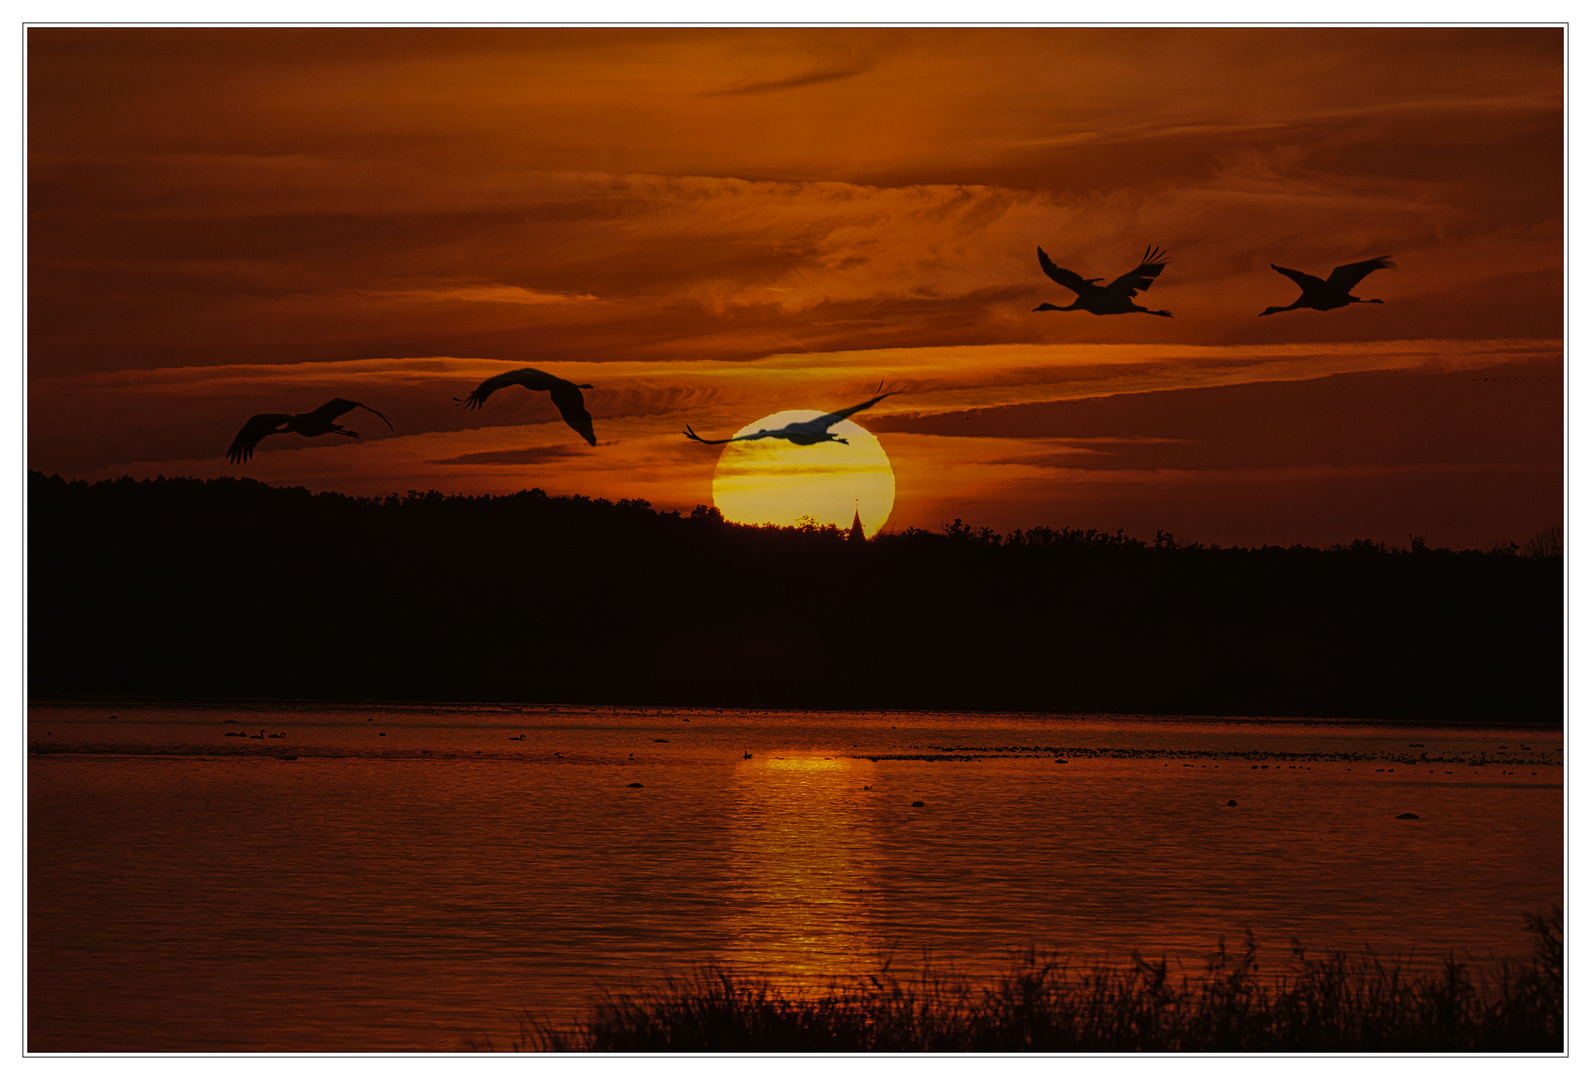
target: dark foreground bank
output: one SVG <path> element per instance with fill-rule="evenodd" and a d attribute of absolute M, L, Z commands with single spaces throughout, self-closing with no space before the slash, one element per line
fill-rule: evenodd
<path fill-rule="evenodd" d="M 902 981 L 887 970 L 811 996 L 785 994 L 766 981 L 713 968 L 655 990 L 606 996 L 594 1005 L 586 1019 L 565 1029 L 528 1022 L 512 1046 L 475 1045 L 471 1049 L 602 1052 L 1162 1052 L 1561 1053 L 1563 1042 L 1562 913 L 1529 919 L 1537 950 L 1525 966 L 1499 965 L 1479 979 L 1454 959 L 1440 972 L 1413 977 L 1368 953 L 1355 957 L 1338 950 L 1311 958 L 1297 945 L 1287 970 L 1261 978 L 1253 940 L 1236 956 L 1221 948 L 1197 977 L 1173 975 L 1165 965 L 1136 958 L 1133 967 L 1075 969 L 1032 954 L 989 987 L 978 988 L 958 976 L 930 974 Z"/>
<path fill-rule="evenodd" d="M 839 530 L 734 527 L 705 506 L 688 515 L 655 512 L 643 502 L 549 497 L 537 490 L 504 497 L 410 496 L 364 499 L 231 479 L 73 482 L 33 473 L 29 490 L 29 675 L 33 697 L 108 694 L 190 697 L 542 702 L 1356 717 L 1558 724 L 1562 710 L 1562 557 L 1543 544 L 1481 552 L 1357 543 L 1339 548 L 1220 548 L 1088 531 L 1039 528 L 1002 535 L 955 525 L 851 542 Z"/>

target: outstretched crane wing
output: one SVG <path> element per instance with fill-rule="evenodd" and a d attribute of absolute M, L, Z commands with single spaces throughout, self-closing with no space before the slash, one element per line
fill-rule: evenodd
<path fill-rule="evenodd" d="M 1271 264 L 1273 270 L 1290 278 L 1303 291 L 1307 294 L 1325 287 L 1326 283 L 1313 275 Z"/>
<path fill-rule="evenodd" d="M 485 380 L 466 398 L 454 398 L 455 402 L 462 404 L 468 409 L 480 409 L 486 399 L 498 390 L 510 385 L 521 385 L 531 390 L 548 390 L 557 384 L 564 381 L 534 368 L 523 368 L 502 373 Z"/>
<path fill-rule="evenodd" d="M 790 434 L 790 429 L 793 425 L 773 430 L 761 429 L 755 433 L 744 435 L 739 435 L 720 440 L 710 440 L 704 439 L 695 433 L 688 424 L 685 433 L 688 438 L 707 444 L 723 444 L 736 441 L 750 441 L 768 438 L 788 438 Z"/>
<path fill-rule="evenodd" d="M 712 445 L 723 444 L 738 440 L 734 437 L 720 440 L 711 440 L 705 439 L 695 433 L 688 423 L 685 433 L 688 438 L 706 444 Z"/>
<path fill-rule="evenodd" d="M 815 418 L 809 421 L 802 422 L 802 426 L 809 426 L 822 431 L 860 411 L 864 410 L 898 391 L 881 393 L 865 402 Z"/>
<path fill-rule="evenodd" d="M 578 433 L 593 447 L 597 444 L 591 416 L 584 406 L 583 396 L 578 386 L 563 380 L 557 380 L 551 388 L 550 395 L 553 402 L 568 425 Z"/>
<path fill-rule="evenodd" d="M 1038 248 L 1038 256 L 1041 268 L 1046 275 L 1060 285 L 1080 294 L 1093 282 L 1100 279 L 1084 279 L 1075 272 L 1057 266 L 1046 254 L 1042 249 Z"/>
<path fill-rule="evenodd" d="M 1146 251 L 1138 267 L 1119 277 L 1106 287 L 1107 291 L 1125 299 L 1130 299 L 1140 291 L 1146 291 L 1163 270 L 1167 261 L 1166 254 L 1151 246 Z"/>
<path fill-rule="evenodd" d="M 362 408 L 373 413 L 383 420 L 391 430 L 393 426 L 390 420 L 383 414 L 359 402 L 341 398 L 334 398 L 308 415 L 313 418 L 329 425 L 339 417 L 355 408 Z"/>
<path fill-rule="evenodd" d="M 250 459 L 256 446 L 265 436 L 286 431 L 285 425 L 293 419 L 290 414 L 257 414 L 249 419 L 238 433 L 226 453 L 226 459 L 235 464 L 239 464 Z"/>
<path fill-rule="evenodd" d="M 1344 293 L 1348 292 L 1370 273 L 1379 269 L 1390 268 L 1394 265 L 1388 255 L 1336 267 L 1325 281 L 1327 285 Z"/>

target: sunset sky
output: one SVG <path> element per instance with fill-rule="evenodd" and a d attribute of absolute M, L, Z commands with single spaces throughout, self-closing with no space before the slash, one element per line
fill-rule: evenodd
<path fill-rule="evenodd" d="M 1468 547 L 1524 539 L 1563 519 L 1563 33 L 1558 29 L 33 29 L 27 33 L 29 467 L 74 477 L 240 475 L 361 495 L 416 490 L 501 494 L 529 487 L 686 509 L 710 501 L 718 449 L 685 440 L 683 427 L 720 439 L 783 409 L 834 410 L 894 388 L 898 392 L 854 419 L 878 438 L 896 473 L 891 530 L 961 520 L 997 528 L 1079 526 L 1229 544 L 1330 544 L 1360 538 Z M 1035 247 L 1085 277 L 1116 278 L 1154 244 L 1170 253 L 1167 269 L 1140 301 L 1175 318 L 1032 311 L 1074 297 L 1040 272 Z M 222 454 L 251 413 L 307 411 L 339 395 L 390 415 L 395 432 L 364 412 L 344 418 L 363 440 L 274 436 L 237 469 Z M 510 386 L 474 413 L 453 404 L 486 376 L 528 364 L 583 384 L 600 443 L 588 448 L 546 398 Z M 1256 316 L 1299 295 L 1271 263 L 1325 276 L 1334 266 L 1386 254 L 1396 262 L 1354 290 L 1385 304 Z"/>

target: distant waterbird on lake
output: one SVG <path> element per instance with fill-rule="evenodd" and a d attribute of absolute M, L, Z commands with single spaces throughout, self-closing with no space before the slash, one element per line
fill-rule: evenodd
<path fill-rule="evenodd" d="M 1042 271 L 1054 281 L 1078 294 L 1073 303 L 1065 307 L 1042 302 L 1034 311 L 1068 311 L 1081 310 L 1096 315 L 1143 313 L 1164 317 L 1173 317 L 1169 311 L 1148 309 L 1133 302 L 1132 298 L 1140 291 L 1147 291 L 1163 270 L 1168 260 L 1165 253 L 1151 245 L 1146 251 L 1138 266 L 1105 286 L 1098 285 L 1100 278 L 1083 279 L 1078 273 L 1058 266 L 1039 247 L 1038 257 Z"/>
<path fill-rule="evenodd" d="M 1395 266 L 1388 255 L 1336 267 L 1325 281 L 1309 274 L 1271 264 L 1272 269 L 1294 281 L 1301 290 L 1301 296 L 1292 304 L 1284 307 L 1272 306 L 1261 312 L 1261 316 L 1302 308 L 1326 311 L 1347 306 L 1354 303 L 1384 303 L 1379 299 L 1363 299 L 1350 295 L 1351 290 L 1372 271 Z"/>
<path fill-rule="evenodd" d="M 738 441 L 748 441 L 772 438 L 786 440 L 796 445 L 808 446 L 830 441 L 848 445 L 848 440 L 833 433 L 828 429 L 854 414 L 868 408 L 899 391 L 882 392 L 862 403 L 808 420 L 793 422 L 777 429 L 760 429 L 756 432 L 723 439 L 708 440 L 698 436 L 688 424 L 684 432 L 688 438 L 705 444 L 714 445 Z"/>
<path fill-rule="evenodd" d="M 548 391 L 554 404 L 567 424 L 593 446 L 597 444 L 592 418 L 585 407 L 581 390 L 595 388 L 590 384 L 577 384 L 534 368 L 524 368 L 503 373 L 485 380 L 465 398 L 454 398 L 455 402 L 463 405 L 470 410 L 480 409 L 488 398 L 498 390 L 511 385 L 519 385 L 534 391 Z"/>
<path fill-rule="evenodd" d="M 375 414 L 392 428 L 391 421 L 383 414 L 359 402 L 341 398 L 335 398 L 313 411 L 302 414 L 258 414 L 250 418 L 236 436 L 226 454 L 227 460 L 239 464 L 250 459 L 258 443 L 268 436 L 296 432 L 308 438 L 334 433 L 358 439 L 359 434 L 334 422 L 344 414 L 356 408 L 362 408 Z"/>

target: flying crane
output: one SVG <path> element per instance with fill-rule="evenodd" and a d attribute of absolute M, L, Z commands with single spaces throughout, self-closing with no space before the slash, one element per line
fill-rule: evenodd
<path fill-rule="evenodd" d="M 1271 264 L 1273 269 L 1294 281 L 1302 291 L 1300 297 L 1292 304 L 1284 307 L 1270 306 L 1260 316 L 1302 308 L 1326 311 L 1347 306 L 1353 303 L 1384 303 L 1379 299 L 1363 300 L 1349 293 L 1365 276 L 1374 271 L 1395 266 L 1388 255 L 1336 267 L 1325 281 L 1309 274 Z"/>
<path fill-rule="evenodd" d="M 1097 284 L 1102 278 L 1084 279 L 1076 272 L 1057 266 L 1040 247 L 1038 257 L 1042 271 L 1055 282 L 1078 294 L 1072 305 L 1062 307 L 1043 302 L 1034 311 L 1065 311 L 1082 310 L 1097 315 L 1125 314 L 1138 312 L 1172 318 L 1170 311 L 1152 311 L 1133 302 L 1132 298 L 1140 291 L 1147 291 L 1165 267 L 1167 260 L 1166 254 L 1151 245 L 1146 251 L 1138 266 L 1105 286 Z"/>
<path fill-rule="evenodd" d="M 341 398 L 335 398 L 314 411 L 301 414 L 258 414 L 250 418 L 236 436 L 226 454 L 226 458 L 236 465 L 250 459 L 260 440 L 272 435 L 296 432 L 308 438 L 334 433 L 358 439 L 358 433 L 341 426 L 334 421 L 354 408 L 362 408 L 375 414 L 392 428 L 390 420 L 383 414 L 359 402 Z"/>
<path fill-rule="evenodd" d="M 496 391 L 510 385 L 520 385 L 532 391 L 548 391 L 554 404 L 567 424 L 593 446 L 597 444 L 591 416 L 585 407 L 581 390 L 594 388 L 589 384 L 577 384 L 533 368 L 524 368 L 503 373 L 485 380 L 467 398 L 454 398 L 456 402 L 472 410 L 481 408 L 486 400 Z"/>
<path fill-rule="evenodd" d="M 829 431 L 832 426 L 856 413 L 864 410 L 898 391 L 883 392 L 862 403 L 808 420 L 793 422 L 777 429 L 761 429 L 757 432 L 719 440 L 709 440 L 698 436 L 688 424 L 684 432 L 688 438 L 706 444 L 722 444 L 737 441 L 747 441 L 771 438 L 787 440 L 796 445 L 807 446 L 830 441 L 848 445 L 848 440 Z"/>

